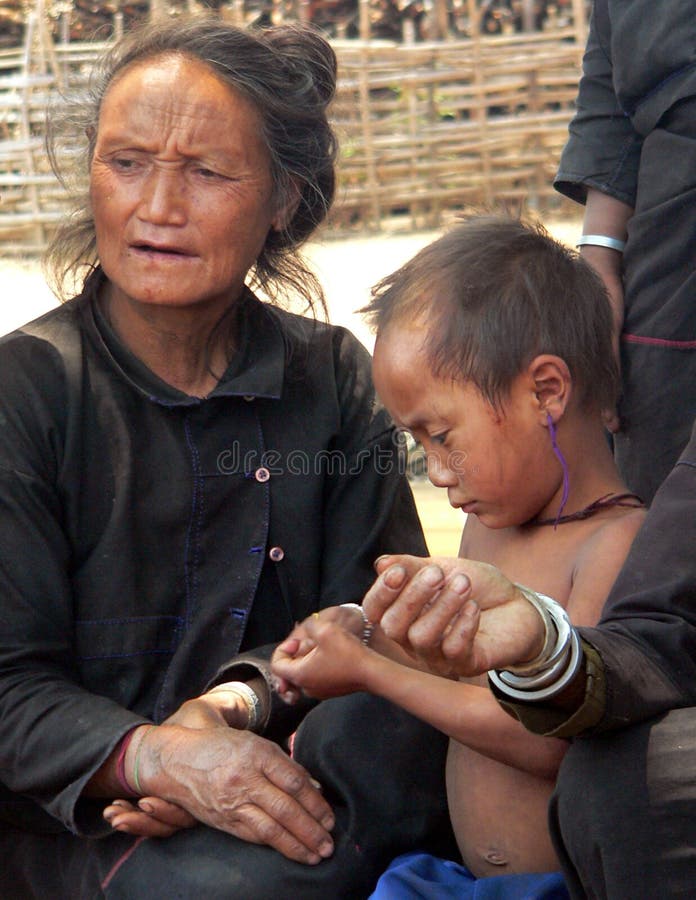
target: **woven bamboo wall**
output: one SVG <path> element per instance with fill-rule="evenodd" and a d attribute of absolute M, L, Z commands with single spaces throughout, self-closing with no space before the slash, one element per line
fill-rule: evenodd
<path fill-rule="evenodd" d="M 581 44 L 571 30 L 523 36 L 515 35 L 411 45 L 379 42 L 339 41 L 334 44 L 339 60 L 339 87 L 331 113 L 341 142 L 337 200 L 327 230 L 378 230 L 384 221 L 396 217 L 408 227 L 435 227 L 464 207 L 501 202 L 530 207 L 541 214 L 562 204 L 550 185 L 566 135 L 580 68 Z M 46 111 L 61 82 L 70 86 L 83 77 L 101 46 L 91 43 L 48 44 L 40 21 L 33 20 L 25 47 L 0 51 L 0 253 L 33 253 L 41 251 L 52 228 L 67 209 L 66 196 L 51 174 L 43 147 Z"/>

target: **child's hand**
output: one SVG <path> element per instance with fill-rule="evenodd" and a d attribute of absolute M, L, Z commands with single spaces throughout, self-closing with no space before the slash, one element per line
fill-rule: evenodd
<path fill-rule="evenodd" d="M 179 830 L 192 827 L 199 823 L 194 817 L 177 805 L 156 797 L 143 797 L 135 803 L 124 799 L 117 799 L 104 809 L 103 815 L 114 830 L 136 835 L 150 837 L 167 837 Z"/>
<path fill-rule="evenodd" d="M 272 671 L 282 685 L 289 685 L 293 691 L 301 690 L 308 696 L 323 699 L 346 694 L 365 689 L 362 673 L 366 658 L 370 652 L 362 643 L 359 637 L 342 627 L 338 621 L 327 620 L 319 613 L 302 622 L 302 652 L 297 653 L 298 638 L 292 636 L 276 648 L 271 665 Z M 358 615 L 361 628 L 363 619 Z"/>
<path fill-rule="evenodd" d="M 302 686 L 294 683 L 275 669 L 273 665 L 277 659 L 288 660 L 302 658 L 315 648 L 316 644 L 312 629 L 308 627 L 311 622 L 332 623 L 350 634 L 361 636 L 363 628 L 363 618 L 357 610 L 349 606 L 332 606 L 313 614 L 301 623 L 297 624 L 285 640 L 276 648 L 272 660 L 272 666 L 276 680 L 276 690 L 285 702 L 291 704 L 298 701 L 302 693 Z"/>

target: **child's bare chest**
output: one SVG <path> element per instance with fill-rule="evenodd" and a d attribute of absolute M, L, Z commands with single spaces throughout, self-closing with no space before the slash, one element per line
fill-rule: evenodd
<path fill-rule="evenodd" d="M 463 534 L 460 555 L 485 562 L 497 567 L 511 580 L 553 597 L 560 603 L 565 604 L 571 593 L 578 557 L 578 550 L 588 535 L 578 535 L 578 531 L 589 531 L 588 523 L 576 523 L 571 530 L 560 531 L 562 526 L 555 530 L 551 527 L 531 527 L 523 529 L 503 529 L 494 531 L 477 524 Z"/>

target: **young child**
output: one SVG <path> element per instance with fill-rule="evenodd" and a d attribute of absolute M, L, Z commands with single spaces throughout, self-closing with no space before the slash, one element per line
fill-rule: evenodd
<path fill-rule="evenodd" d="M 447 490 L 449 503 L 467 514 L 458 555 L 496 566 L 514 581 L 561 601 L 575 624 L 594 625 L 644 515 L 640 499 L 628 493 L 615 467 L 603 426 L 603 410 L 613 408 L 618 386 L 609 303 L 600 282 L 578 256 L 549 237 L 542 228 L 506 218 L 473 217 L 433 243 L 375 288 L 367 311 L 377 332 L 373 369 L 376 390 L 398 424 L 424 445 L 431 482 Z M 453 678 L 439 647 L 453 625 L 449 621 L 414 644 L 414 631 L 389 631 L 387 613 L 365 644 L 359 612 L 334 607 L 302 623 L 275 653 L 274 670 L 290 699 L 298 688 L 320 698 L 363 689 L 392 701 L 450 735 L 447 780 L 451 819 L 465 867 L 428 859 L 426 871 L 402 873 L 419 862 L 404 861 L 381 879 L 376 897 L 411 897 L 405 885 L 421 878 L 422 896 L 440 897 L 433 882 L 454 880 L 457 897 L 471 896 L 464 884 L 490 876 L 551 872 L 559 867 L 546 826 L 547 805 L 566 746 L 564 741 L 532 735 L 498 706 L 485 681 Z M 450 592 L 466 590 L 463 561 L 425 560 L 422 574 L 437 588 L 445 573 Z M 561 897 L 560 878 L 509 879 L 507 897 Z"/>

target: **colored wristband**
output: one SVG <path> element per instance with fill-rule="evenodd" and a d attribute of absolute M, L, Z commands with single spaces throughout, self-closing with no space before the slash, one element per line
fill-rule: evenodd
<path fill-rule="evenodd" d="M 125 774 L 125 757 L 129 746 L 136 731 L 138 726 L 133 728 L 122 738 L 116 764 L 116 776 L 121 786 L 128 796 L 135 794 L 134 790 L 129 783 Z"/>
<path fill-rule="evenodd" d="M 139 769 L 142 749 L 147 733 L 156 726 L 150 725 L 143 730 L 136 750 L 132 774 L 133 783 L 137 793 L 140 796 L 144 796 L 145 794 L 140 783 L 139 776 Z"/>

